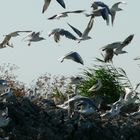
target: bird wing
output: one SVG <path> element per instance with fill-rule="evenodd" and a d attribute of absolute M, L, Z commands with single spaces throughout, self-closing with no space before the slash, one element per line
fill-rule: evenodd
<path fill-rule="evenodd" d="M 102 8 L 104 9 L 101 9 L 101 16 L 102 16 L 104 20 L 106 20 L 107 25 L 109 25 L 109 14 L 107 9 L 106 8 Z"/>
<path fill-rule="evenodd" d="M 65 58 L 75 52 L 72 51 L 64 55 L 57 60 L 61 60 L 59 61 L 63 62 Z"/>
<path fill-rule="evenodd" d="M 131 35 L 130 35 L 122 42 L 120 46 L 116 48 L 116 51 L 120 51 L 121 50 L 126 46 L 131 43 L 132 40 L 134 36 L 134 34 L 133 34 Z"/>
<path fill-rule="evenodd" d="M 106 50 L 107 49 L 115 49 L 121 46 L 122 44 L 122 42 L 115 42 L 113 43 L 107 44 L 106 46 L 102 47 L 102 51 Z"/>
<path fill-rule="evenodd" d="M 132 40 L 134 36 L 134 34 L 133 34 L 131 35 L 130 35 L 122 42 L 123 46 L 124 47 L 131 43 Z"/>
<path fill-rule="evenodd" d="M 76 40 L 77 38 L 72 34 L 68 31 L 63 29 L 62 28 L 59 32 L 59 34 L 66 37 L 70 39 Z"/>
<path fill-rule="evenodd" d="M 64 59 L 71 59 L 76 62 L 79 63 L 81 63 L 83 65 L 84 64 L 83 60 L 80 55 L 76 52 L 70 51 L 72 52 L 70 52 L 63 56 L 58 59 L 58 61 L 59 59 L 62 63 Z"/>
<path fill-rule="evenodd" d="M 44 0 L 44 5 L 43 6 L 42 13 L 44 13 L 47 9 L 51 1 L 52 0 Z"/>
<path fill-rule="evenodd" d="M 95 18 L 91 17 L 89 22 L 87 26 L 82 35 L 84 38 L 84 36 L 88 36 L 89 33 L 93 26 L 94 19 Z"/>
<path fill-rule="evenodd" d="M 64 1 L 65 0 L 55 0 L 64 8 L 66 8 Z"/>
<path fill-rule="evenodd" d="M 123 10 L 117 6 L 119 6 L 119 4 L 123 3 L 121 4 L 126 4 L 126 2 L 122 1 L 120 2 L 118 2 L 112 5 L 113 6 L 109 9 L 112 11 L 118 11 Z"/>
<path fill-rule="evenodd" d="M 1 44 L 3 46 L 4 45 L 8 45 L 6 44 L 10 41 L 11 37 L 10 35 L 6 35 L 4 39 Z"/>
<path fill-rule="evenodd" d="M 53 19 L 58 15 L 56 14 L 48 18 L 48 20 L 52 20 Z"/>
<path fill-rule="evenodd" d="M 111 11 L 111 18 L 112 26 L 113 26 L 115 18 L 116 12 L 117 11 Z"/>
<path fill-rule="evenodd" d="M 85 11 L 86 10 L 75 10 L 73 11 L 68 11 L 64 13 L 81 13 Z"/>
<path fill-rule="evenodd" d="M 84 65 L 84 63 L 82 57 L 76 52 L 74 52 L 72 53 L 65 57 L 65 58 L 69 58 L 76 62 L 81 64 Z"/>
<path fill-rule="evenodd" d="M 67 23 L 78 36 L 81 37 L 82 36 L 82 32 L 80 31 L 76 28 L 68 23 Z"/>

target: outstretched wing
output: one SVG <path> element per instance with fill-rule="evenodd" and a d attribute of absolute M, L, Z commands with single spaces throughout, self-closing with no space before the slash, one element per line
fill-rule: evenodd
<path fill-rule="evenodd" d="M 122 43 L 124 47 L 131 43 L 132 40 L 134 36 L 134 34 L 130 35 L 129 35 Z"/>
<path fill-rule="evenodd" d="M 102 16 L 104 20 L 106 20 L 107 25 L 109 25 L 109 14 L 107 9 L 106 8 L 102 8 L 104 9 L 101 9 L 101 16 Z"/>
<path fill-rule="evenodd" d="M 93 26 L 94 19 L 95 18 L 91 17 L 89 22 L 87 26 L 82 35 L 83 36 L 88 36 L 89 33 Z"/>
<path fill-rule="evenodd" d="M 42 13 L 44 13 L 47 9 L 51 1 L 52 0 L 44 0 L 44 5 L 43 6 Z"/>
<path fill-rule="evenodd" d="M 122 9 L 118 7 L 120 3 L 121 4 L 126 4 L 126 2 L 122 1 L 120 2 L 118 2 L 112 5 L 113 6 L 109 9 L 112 11 L 118 11 L 122 10 Z"/>
<path fill-rule="evenodd" d="M 63 0 L 57 0 L 58 3 L 64 8 L 66 8 L 65 4 Z"/>
<path fill-rule="evenodd" d="M 76 10 L 72 11 L 68 11 L 65 13 L 81 13 L 85 11 L 86 10 Z"/>
<path fill-rule="evenodd" d="M 63 29 L 62 28 L 59 32 L 59 34 L 66 37 L 70 39 L 76 40 L 77 38 L 72 34 L 68 31 Z"/>
<path fill-rule="evenodd" d="M 76 28 L 68 23 L 67 23 L 78 36 L 81 37 L 82 36 L 82 32 L 80 31 Z"/>
<path fill-rule="evenodd" d="M 48 18 L 48 20 L 50 20 L 54 19 L 57 15 L 58 14 L 54 15 Z"/>

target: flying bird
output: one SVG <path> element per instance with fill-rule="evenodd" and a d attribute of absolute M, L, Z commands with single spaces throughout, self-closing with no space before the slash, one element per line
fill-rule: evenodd
<path fill-rule="evenodd" d="M 104 57 L 105 62 L 109 62 L 111 59 L 112 61 L 112 59 L 114 55 L 115 53 L 115 55 L 127 53 L 127 52 L 123 50 L 124 47 L 131 43 L 132 40 L 134 36 L 134 34 L 129 35 L 124 41 L 115 42 L 110 44 L 105 45 L 107 46 L 102 47 L 102 51 L 106 51 L 105 58 Z"/>
<path fill-rule="evenodd" d="M 48 33 L 49 38 L 51 35 L 54 35 L 54 38 L 55 42 L 59 42 L 60 40 L 60 36 L 65 36 L 65 37 L 73 40 L 77 40 L 77 39 L 73 34 L 68 31 L 64 29 L 59 28 L 55 28 L 57 29 L 54 29 Z"/>
<path fill-rule="evenodd" d="M 44 0 L 44 5 L 43 6 L 42 13 L 43 13 L 47 10 L 49 5 L 50 5 L 51 0 Z M 65 4 L 63 0 L 55 0 L 64 8 L 66 8 Z"/>
<path fill-rule="evenodd" d="M 0 42 L 0 48 L 5 48 L 6 46 L 13 47 L 14 47 L 12 43 L 10 45 L 10 42 L 9 42 L 12 37 L 16 37 L 19 36 L 19 33 L 25 33 L 23 32 L 28 33 L 32 31 L 16 31 L 11 33 L 10 32 L 7 36 L 6 34 L 5 37 L 3 41 L 2 42 L 1 44 Z"/>
<path fill-rule="evenodd" d="M 24 38 L 22 39 L 24 39 L 28 37 L 30 38 L 26 41 L 30 42 L 28 44 L 29 47 L 31 44 L 31 42 L 37 42 L 42 40 L 46 40 L 44 39 L 46 38 L 40 37 L 41 32 L 33 32 Z"/>
<path fill-rule="evenodd" d="M 95 18 L 91 17 L 89 22 L 88 23 L 87 27 L 86 28 L 83 33 L 73 26 L 68 23 L 68 24 L 72 29 L 80 38 L 77 40 L 79 40 L 78 43 L 79 43 L 83 40 L 87 40 L 92 38 L 89 36 L 88 35 L 91 30 L 93 26 L 94 19 Z"/>
<path fill-rule="evenodd" d="M 107 9 L 105 8 L 99 8 L 101 9 L 97 9 L 93 10 L 91 14 L 85 14 L 87 17 L 92 16 L 93 18 L 102 16 L 103 19 L 106 20 L 107 25 L 109 25 L 109 14 Z"/>
<path fill-rule="evenodd" d="M 48 20 L 59 19 L 63 17 L 68 17 L 68 14 L 73 13 L 81 13 L 85 11 L 86 10 L 77 10 L 73 11 L 68 11 L 57 14 L 54 15 L 48 18 Z"/>
<path fill-rule="evenodd" d="M 63 56 L 58 59 L 59 60 L 62 62 L 65 60 L 63 59 L 70 59 L 74 61 L 83 65 L 84 65 L 84 63 L 82 57 L 76 52 L 71 51 L 71 52 Z"/>

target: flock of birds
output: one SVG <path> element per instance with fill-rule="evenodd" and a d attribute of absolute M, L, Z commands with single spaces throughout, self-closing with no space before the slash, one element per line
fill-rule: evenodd
<path fill-rule="evenodd" d="M 90 17 L 90 18 L 86 27 L 84 31 L 82 32 L 78 29 L 69 23 L 67 23 L 70 28 L 77 34 L 75 35 L 73 34 L 69 31 L 65 29 L 60 28 L 56 28 L 50 31 L 48 34 L 49 37 L 52 36 L 54 37 L 54 40 L 57 44 L 60 40 L 60 36 L 64 36 L 69 39 L 71 39 L 78 42 L 79 44 L 81 41 L 85 41 L 93 38 L 89 36 L 89 34 L 93 26 L 95 19 L 95 18 L 100 17 L 104 19 L 108 27 L 111 19 L 112 26 L 113 26 L 115 18 L 117 12 L 123 10 L 118 6 L 121 4 L 126 4 L 124 1 L 118 2 L 114 4 L 110 7 L 108 5 L 101 1 L 94 1 L 91 6 L 92 10 L 92 12 L 87 14 L 84 10 L 80 10 L 68 11 L 56 14 L 48 18 L 48 20 L 53 20 L 68 17 L 69 14 L 77 14 L 84 13 L 86 17 Z M 77 88 L 75 88 L 74 96 L 66 101 L 61 105 L 57 106 L 64 109 L 68 109 L 69 115 L 70 115 L 74 112 L 78 112 L 78 113 L 86 115 L 90 115 L 101 111 L 99 107 L 102 101 L 99 99 L 100 100 L 94 102 L 89 98 L 78 94 Z M 105 113 L 100 114 L 100 117 L 105 118 L 111 118 L 120 114 L 120 109 L 124 106 L 134 102 L 138 99 L 139 99 L 136 89 L 132 90 L 126 88 L 120 95 L 120 96 L 119 100 L 112 104 L 110 110 L 105 112 Z M 134 34 L 132 34 L 122 41 L 115 42 L 105 45 L 107 46 L 101 47 L 102 51 L 105 51 L 104 60 L 106 62 L 112 61 L 114 55 L 120 55 L 118 54 L 128 53 L 122 49 L 126 46 L 133 40 Z M 30 46 L 32 42 L 37 42 L 43 40 L 45 40 L 45 38 L 40 36 L 42 32 L 26 31 L 16 31 L 4 36 L 6 37 L 4 39 L 0 44 L 0 48 L 4 48 L 8 46 L 10 47 L 14 47 L 14 45 L 10 42 L 11 38 L 16 37 L 20 35 L 20 33 L 27 33 L 28 35 L 22 39 L 25 40 L 27 37 L 28 45 L 29 46 Z M 74 61 L 83 65 L 84 65 L 84 62 L 82 58 L 78 52 L 71 51 L 58 59 L 62 62 L 66 59 L 70 59 Z M 11 93 L 9 89 L 4 81 L 0 80 L 0 91 L 7 90 L 5 93 L 0 95 L 0 98 L 6 95 L 11 96 Z M 101 79 L 98 79 L 97 83 L 90 88 L 89 91 L 94 93 L 102 88 L 102 83 Z M 42 13 L 46 12 L 51 2 L 51 0 L 44 0 L 44 4 L 43 6 Z M 135 118 L 140 118 L 140 108 L 139 111 L 131 114 L 128 115 Z M 63 8 L 67 8 L 66 7 L 64 0 L 56 0 Z"/>
<path fill-rule="evenodd" d="M 89 34 L 93 26 L 96 17 L 102 17 L 104 21 L 105 20 L 107 25 L 109 25 L 110 21 L 110 16 L 112 25 L 113 26 L 115 18 L 117 12 L 123 10 L 118 6 L 121 4 L 126 4 L 126 2 L 122 1 L 114 3 L 110 8 L 108 5 L 101 1 L 94 1 L 91 5 L 92 10 L 91 13 L 86 13 L 86 10 L 79 10 L 67 11 L 60 13 L 58 13 L 48 18 L 48 20 L 60 19 L 63 18 L 68 17 L 69 14 L 77 14 L 84 13 L 86 17 L 90 17 L 90 19 L 84 31 L 82 33 L 80 30 L 73 26 L 69 23 L 67 23 L 70 28 L 77 34 L 75 35 L 66 29 L 60 28 L 56 28 L 52 30 L 48 33 L 48 37 L 53 36 L 54 38 L 54 40 L 57 44 L 60 40 L 60 36 L 64 36 L 69 39 L 71 39 L 78 42 L 79 43 L 86 40 L 92 39 L 92 38 Z M 112 61 L 114 54 L 116 55 L 126 53 L 128 53 L 122 49 L 129 44 L 133 38 L 134 36 L 134 34 L 133 34 L 129 36 L 123 41 L 117 42 L 115 42 L 108 44 L 102 48 L 102 51 L 105 51 L 104 60 L 106 62 Z M 20 35 L 20 33 L 28 33 L 28 35 L 22 40 L 25 40 L 25 38 L 29 38 L 25 41 L 28 41 L 28 46 L 32 45 L 31 44 L 31 42 L 37 42 L 43 40 L 45 40 L 45 38 L 40 36 L 41 34 L 41 32 L 28 31 L 16 31 L 4 36 L 6 37 L 4 39 L 0 44 L 0 48 L 4 48 L 8 46 L 10 47 L 14 47 L 15 46 L 11 43 L 10 42 L 11 38 L 16 37 Z M 63 63 L 64 59 L 70 59 L 74 61 L 83 65 L 84 65 L 84 62 L 82 58 L 78 52 L 76 52 L 72 51 L 64 55 L 57 60 L 59 60 Z M 47 11 L 50 4 L 51 4 L 51 0 L 44 0 L 44 4 L 43 6 L 42 13 L 46 12 Z M 64 8 L 66 8 L 66 4 L 65 4 L 64 0 L 55 0 Z"/>

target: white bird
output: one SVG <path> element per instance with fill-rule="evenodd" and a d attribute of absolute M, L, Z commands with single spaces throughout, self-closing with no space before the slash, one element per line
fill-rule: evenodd
<path fill-rule="evenodd" d="M 24 38 L 23 39 L 27 38 L 28 37 L 30 38 L 26 41 L 30 42 L 28 44 L 29 47 L 31 44 L 31 42 L 36 42 L 41 41 L 46 39 L 42 37 L 40 37 L 41 32 L 33 32 Z"/>
<path fill-rule="evenodd" d="M 99 79 L 101 78 L 97 79 L 97 83 L 92 86 L 92 87 L 87 91 L 92 92 L 90 91 L 95 92 L 101 89 L 102 85 L 101 79 Z"/>
<path fill-rule="evenodd" d="M 0 42 L 0 48 L 5 48 L 6 46 L 13 47 L 14 47 L 12 43 L 11 45 L 10 42 L 9 42 L 12 37 L 16 37 L 19 36 L 19 33 L 28 33 L 32 31 L 16 31 L 11 33 L 10 33 L 6 35 L 5 36 L 4 40 L 3 40 L 1 44 Z"/>
<path fill-rule="evenodd" d="M 63 17 L 68 17 L 68 14 L 73 13 L 81 13 L 85 11 L 86 10 L 76 10 L 74 11 L 68 11 L 57 14 L 54 15 L 48 18 L 48 20 L 57 19 L 59 19 Z"/>
<path fill-rule="evenodd" d="M 57 29 L 54 29 L 48 33 L 49 38 L 51 35 L 54 35 L 54 38 L 55 42 L 59 42 L 60 40 L 60 36 L 65 36 L 65 37 L 73 40 L 77 40 L 77 38 L 72 34 L 68 31 L 64 29 L 59 28 L 55 28 Z"/>
<path fill-rule="evenodd" d="M 88 37 L 89 32 L 90 32 L 93 26 L 94 19 L 95 18 L 91 17 L 89 22 L 88 23 L 87 27 L 86 28 L 83 33 L 76 28 L 71 25 L 68 23 L 68 24 L 73 30 L 80 38 L 77 40 L 79 40 L 78 44 L 79 43 L 83 40 L 93 39 L 89 36 Z"/>
<path fill-rule="evenodd" d="M 50 5 L 51 0 L 44 0 L 44 5 L 43 6 L 42 13 L 43 13 L 47 10 L 49 5 Z M 64 8 L 66 8 L 65 4 L 63 0 L 55 0 Z"/>
<path fill-rule="evenodd" d="M 70 59 L 74 61 L 83 65 L 84 65 L 84 62 L 82 58 L 79 54 L 79 53 L 71 51 L 72 52 L 70 52 L 63 56 L 58 59 L 59 60 L 62 62 L 65 60 L 63 59 Z"/>

